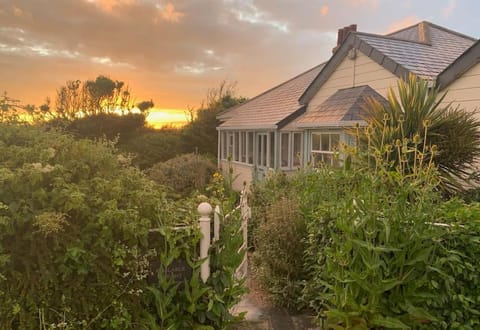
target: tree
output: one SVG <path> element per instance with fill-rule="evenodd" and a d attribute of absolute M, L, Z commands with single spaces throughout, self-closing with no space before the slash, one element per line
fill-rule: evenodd
<path fill-rule="evenodd" d="M 110 114 L 119 112 L 122 114 L 131 113 L 134 108 L 134 102 L 129 87 L 122 81 L 113 80 L 106 76 L 100 75 L 94 80 L 89 80 L 82 82 L 79 80 L 69 81 L 57 90 L 56 104 L 54 112 L 58 118 L 70 120 L 70 121 L 80 117 L 102 114 Z M 137 104 L 138 109 L 144 114 L 155 104 L 151 100 L 141 102 Z"/>
<path fill-rule="evenodd" d="M 359 132 L 360 144 L 369 147 L 373 147 L 390 160 L 392 167 L 402 166 L 413 171 L 417 162 L 421 162 L 431 158 L 438 168 L 441 180 L 441 188 L 451 192 L 466 189 L 465 184 L 473 178 L 473 174 L 477 172 L 475 161 L 480 155 L 480 121 L 474 117 L 473 113 L 454 107 L 450 104 L 442 106 L 445 94 L 439 96 L 438 90 L 430 88 L 427 81 L 411 75 L 407 80 L 398 80 L 397 95 L 393 89 L 389 89 L 387 98 L 388 102 L 387 106 L 374 99 L 370 99 L 366 107 L 366 119 L 369 124 L 368 129 Z M 403 153 L 397 152 L 398 148 L 417 150 L 419 152 L 411 152 L 406 156 L 398 157 Z"/>
<path fill-rule="evenodd" d="M 216 117 L 221 112 L 231 108 L 248 100 L 243 97 L 235 97 L 235 84 L 223 81 L 218 88 L 211 89 L 207 92 L 207 96 L 201 107 L 196 112 L 196 116 L 183 128 L 183 143 L 185 152 L 197 152 L 216 156 L 217 151 L 218 137 L 216 129 L 219 123 Z"/>

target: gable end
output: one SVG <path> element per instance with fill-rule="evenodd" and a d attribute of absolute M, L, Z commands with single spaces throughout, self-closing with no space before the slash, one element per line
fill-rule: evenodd
<path fill-rule="evenodd" d="M 471 47 L 466 51 L 454 62 L 450 65 L 438 76 L 437 81 L 437 87 L 441 91 L 447 87 L 472 67 L 480 62 L 480 39 Z"/>
<path fill-rule="evenodd" d="M 360 39 L 357 35 L 363 35 L 360 33 L 350 33 L 349 36 L 335 53 L 318 75 L 307 88 L 299 99 L 299 104 L 306 105 L 311 100 L 321 87 L 329 78 L 348 54 L 352 48 L 361 52 L 368 57 L 391 73 L 404 80 L 409 75 L 410 71 L 405 68 L 401 65 L 364 41 Z"/>

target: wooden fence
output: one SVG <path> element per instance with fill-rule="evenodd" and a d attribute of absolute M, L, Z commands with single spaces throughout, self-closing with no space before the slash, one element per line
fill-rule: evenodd
<path fill-rule="evenodd" d="M 206 282 L 210 275 L 209 249 L 212 243 L 220 239 L 220 232 L 222 210 L 216 205 L 213 217 L 213 239 L 211 233 L 211 220 L 212 206 L 207 202 L 199 204 L 198 211 L 200 215 L 199 223 L 202 236 L 200 243 L 200 258 L 205 260 L 201 267 L 201 277 L 204 282 Z M 243 243 L 237 252 L 239 253 L 245 252 L 243 260 L 235 272 L 237 278 L 244 278 L 248 272 L 248 258 L 247 254 L 248 242 L 248 221 L 251 216 L 251 210 L 248 205 L 246 192 L 242 190 L 239 204 L 232 212 L 223 217 L 224 221 L 231 217 L 233 212 L 240 211 L 241 217 L 241 225 L 239 229 L 242 233 L 243 237 Z"/>

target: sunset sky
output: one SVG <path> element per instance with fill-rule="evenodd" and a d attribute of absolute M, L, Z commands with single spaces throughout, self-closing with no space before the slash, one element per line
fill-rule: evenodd
<path fill-rule="evenodd" d="M 41 104 L 47 95 L 54 99 L 56 89 L 67 81 L 93 79 L 101 74 L 127 82 L 138 100 L 152 99 L 159 110 L 153 116 L 170 121 L 182 121 L 185 117 L 182 109 L 198 107 L 209 89 L 217 86 L 224 80 L 237 83 L 238 96 L 252 97 L 328 59 L 335 44 L 337 28 L 356 23 L 360 31 L 383 34 L 425 20 L 444 26 L 474 37 L 480 36 L 477 15 L 480 11 L 480 1 L 474 0 L 274 0 L 0 0 L 0 91 L 25 103 Z"/>

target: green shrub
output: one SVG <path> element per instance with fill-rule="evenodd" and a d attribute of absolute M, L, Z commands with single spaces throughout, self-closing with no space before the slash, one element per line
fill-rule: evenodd
<path fill-rule="evenodd" d="M 477 329 L 480 325 L 480 265 L 478 259 L 480 244 L 480 206 L 476 203 L 466 204 L 459 200 L 444 201 L 437 187 L 440 180 L 433 161 L 428 157 L 420 157 L 414 143 L 407 139 L 398 143 L 394 149 L 404 161 L 393 168 L 388 157 L 393 150 L 371 148 L 369 157 L 359 157 L 354 150 L 348 150 L 349 160 L 341 170 L 324 167 L 300 171 L 293 175 L 271 177 L 254 187 L 255 205 L 261 216 L 256 233 L 255 259 L 257 266 L 266 278 L 264 285 L 280 303 L 312 308 L 327 323 L 325 327 L 337 329 L 382 329 L 399 328 L 430 329 Z M 297 217 L 307 230 L 296 237 L 293 230 Z M 303 288 L 302 294 L 287 295 L 291 283 Z M 298 246 L 304 246 L 305 253 L 296 257 L 303 260 L 300 264 L 292 258 Z M 405 159 L 406 155 L 419 158 L 410 165 Z M 431 145 L 429 151 L 433 157 L 437 148 Z M 292 277 L 284 269 L 297 270 Z M 284 228 L 290 229 L 286 236 Z"/>
<path fill-rule="evenodd" d="M 319 170 L 316 175 L 320 177 L 319 182 L 328 181 L 333 177 L 339 184 L 331 193 L 337 200 L 318 200 L 315 217 L 307 221 L 307 246 L 305 258 L 305 268 L 309 269 L 309 277 L 304 291 L 306 302 L 322 316 L 327 318 L 328 326 L 340 329 L 427 328 L 444 328 L 473 329 L 478 327 L 480 320 L 479 280 L 477 274 L 480 267 L 476 254 L 479 248 L 478 205 L 467 207 L 459 202 L 443 202 L 436 188 L 438 181 L 437 174 L 431 162 L 427 161 L 412 171 L 407 167 L 398 166 L 395 171 L 390 169 L 390 164 L 385 163 L 381 153 L 376 153 L 375 167 L 358 167 L 354 170 Z M 400 152 L 413 153 L 407 146 Z"/>
<path fill-rule="evenodd" d="M 147 175 L 156 182 L 170 188 L 172 192 L 174 192 L 184 196 L 190 195 L 193 191 L 204 191 L 216 168 L 215 164 L 207 157 L 197 154 L 184 154 L 171 159 L 165 162 L 156 164 L 147 171 Z"/>
<path fill-rule="evenodd" d="M 90 328 L 125 329 L 135 327 L 155 329 L 189 329 L 203 325 L 207 328 L 224 328 L 235 319 L 230 313 L 230 308 L 240 297 L 244 290 L 242 284 L 233 275 L 241 257 L 237 252 L 241 242 L 238 214 L 222 227 L 223 235 L 213 248 L 217 253 L 212 259 L 212 275 L 206 284 L 200 280 L 200 265 L 203 260 L 198 260 L 198 244 L 201 236 L 198 229 L 197 200 L 168 201 L 160 187 L 137 170 L 128 166 L 128 159 L 116 153 L 109 143 L 96 143 L 26 126 L 0 125 L 0 329 L 60 328 L 67 329 Z M 185 260 L 192 269 L 191 275 L 183 281 L 177 281 L 169 275 L 169 266 L 179 258 Z M 232 208 L 224 203 L 226 213 Z M 151 272 L 159 274 L 152 279 Z"/>
<path fill-rule="evenodd" d="M 301 294 L 305 272 L 303 272 L 303 254 L 305 246 L 302 241 L 305 235 L 305 223 L 300 211 L 298 203 L 292 199 L 282 198 L 273 202 L 266 209 L 266 220 L 259 224 L 255 239 L 256 240 L 254 257 L 256 268 L 256 274 L 263 287 L 267 288 L 275 303 L 293 310 L 301 309 L 298 298 Z"/>
<path fill-rule="evenodd" d="M 398 80 L 398 87 L 395 91 L 391 88 L 388 92 L 388 105 L 383 104 L 372 98 L 366 107 L 366 119 L 369 124 L 369 130 L 360 130 L 359 138 L 365 147 L 370 146 L 383 153 L 387 149 L 394 151 L 389 154 L 390 166 L 393 169 L 403 163 L 412 170 L 421 157 L 431 159 L 438 166 L 438 175 L 440 179 L 440 188 L 449 193 L 460 192 L 472 187 L 471 183 L 478 171 L 475 161 L 480 155 L 480 121 L 475 117 L 475 113 L 456 108 L 452 104 L 442 105 L 445 95 L 439 95 L 438 91 L 429 87 L 429 82 L 419 78 L 412 74 L 407 80 Z M 415 147 L 416 153 L 400 154 L 396 152 L 397 141 L 403 144 L 407 138 L 409 148 Z M 431 145 L 436 145 L 437 151 L 433 154 L 430 149 Z M 355 137 L 358 132 L 354 131 Z"/>
<path fill-rule="evenodd" d="M 71 137 L 30 127 L 0 125 L 0 260 L 1 265 L 0 300 L 0 328 L 38 328 L 41 322 L 52 323 L 67 322 L 70 327 L 125 328 L 139 315 L 142 296 L 134 293 L 142 289 L 142 264 L 144 255 L 148 247 L 147 237 L 148 231 L 159 218 L 159 209 L 167 204 L 162 193 L 154 183 L 144 178 L 141 173 L 122 164 L 109 145 L 85 140 L 76 141 Z M 160 221 L 171 222 L 167 217 Z"/>
<path fill-rule="evenodd" d="M 277 200 L 285 197 L 290 187 L 288 177 L 284 174 L 280 172 L 275 172 L 266 177 L 266 179 L 261 181 L 254 181 L 249 196 L 249 202 L 252 212 L 252 216 L 248 224 L 248 231 L 249 247 L 256 249 L 256 238 L 259 225 L 267 220 L 266 219 L 270 205 Z"/>
<path fill-rule="evenodd" d="M 126 152 L 133 154 L 132 164 L 142 169 L 150 168 L 160 162 L 164 162 L 182 153 L 181 142 L 181 130 L 173 128 L 163 128 L 159 130 L 145 130 L 145 132 L 138 133 L 133 137 L 124 142 L 119 141 L 118 148 Z"/>

